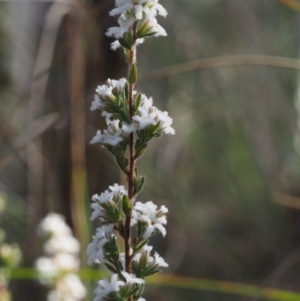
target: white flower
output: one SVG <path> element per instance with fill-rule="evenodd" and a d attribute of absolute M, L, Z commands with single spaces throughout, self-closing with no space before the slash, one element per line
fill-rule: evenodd
<path fill-rule="evenodd" d="M 159 110 L 157 110 L 156 115 L 157 113 L 156 119 L 160 125 L 160 127 L 165 134 L 175 134 L 175 130 L 171 127 L 173 120 L 168 116 L 168 112 L 165 111 L 163 112 Z"/>
<path fill-rule="evenodd" d="M 92 139 L 90 143 L 93 144 L 98 143 L 98 142 L 105 145 L 105 144 L 115 146 L 119 144 L 123 139 L 123 136 L 124 132 L 119 127 L 119 120 L 114 120 L 109 122 L 107 130 L 103 130 L 103 134 L 100 129 L 97 131 L 96 136 Z"/>
<path fill-rule="evenodd" d="M 114 50 L 115 50 L 121 47 L 121 45 L 117 39 L 116 42 L 115 40 L 112 44 L 111 42 L 111 49 Z"/>
<path fill-rule="evenodd" d="M 70 236 L 55 236 L 47 241 L 44 246 L 44 251 L 48 254 L 55 254 L 60 252 L 65 253 L 78 254 L 80 247 L 79 242 L 74 237 Z"/>
<path fill-rule="evenodd" d="M 130 124 L 128 124 L 124 122 L 122 124 L 122 130 L 127 134 L 129 134 L 136 131 L 136 128 L 134 123 Z"/>
<path fill-rule="evenodd" d="M 91 110 L 101 109 L 105 108 L 107 100 L 114 100 L 116 95 L 121 92 L 127 82 L 128 81 L 124 78 L 120 78 L 122 79 L 116 80 L 108 79 L 106 84 L 97 87 L 96 89 L 96 93 L 94 99 L 94 100 L 91 105 Z M 112 32 L 114 32 L 114 29 L 112 29 Z M 117 27 L 116 26 L 115 31 Z"/>
<path fill-rule="evenodd" d="M 159 266 L 160 267 L 168 267 L 168 265 L 162 257 L 160 256 L 159 255 L 157 252 L 155 252 L 154 257 L 154 261 L 155 265 Z"/>
<path fill-rule="evenodd" d="M 48 301 L 74 301 L 83 299 L 86 295 L 86 290 L 78 276 L 74 274 L 68 274 L 62 278 L 57 281 L 55 288 L 55 290 L 50 291 L 48 295 Z"/>
<path fill-rule="evenodd" d="M 73 273 L 79 270 L 80 262 L 78 256 L 80 248 L 79 242 L 73 237 L 72 232 L 61 215 L 50 213 L 41 222 L 38 228 L 39 234 L 49 239 L 47 239 L 44 245 L 44 251 L 48 256 L 41 257 L 35 261 L 35 266 L 39 273 L 39 279 L 41 283 L 53 286 L 47 297 L 48 301 L 79 301 L 86 295 L 86 291 L 78 276 Z"/>
<path fill-rule="evenodd" d="M 127 195 L 128 193 L 124 186 L 122 185 L 118 185 L 116 182 L 113 186 L 109 186 L 110 191 L 114 194 L 112 195 L 116 195 L 118 194 L 125 195 L 123 194 Z"/>
<path fill-rule="evenodd" d="M 130 274 L 124 271 L 120 273 L 124 276 L 125 280 L 126 278 L 126 283 L 127 285 L 142 284 L 144 283 L 144 280 L 140 278 L 137 278 L 134 274 Z"/>
<path fill-rule="evenodd" d="M 73 234 L 69 226 L 67 225 L 63 216 L 59 214 L 54 213 L 50 213 L 41 221 L 38 227 L 38 235 L 45 237 L 46 236 L 68 235 L 69 235 Z"/>
<path fill-rule="evenodd" d="M 136 277 L 134 274 L 130 274 L 126 272 L 122 271 L 124 272 L 121 272 L 123 277 L 125 278 L 126 282 L 119 280 L 119 276 L 117 274 L 113 274 L 110 279 L 110 282 L 106 279 L 100 280 L 96 289 L 95 290 L 96 298 L 95 296 L 94 301 L 100 301 L 105 300 L 108 295 L 113 292 L 117 292 L 121 289 L 120 288 L 124 286 L 139 285 L 144 283 L 144 280 Z"/>
<path fill-rule="evenodd" d="M 59 270 L 68 271 L 75 271 L 79 269 L 80 265 L 80 261 L 78 257 L 71 254 L 63 253 L 58 253 L 53 259 L 54 264 L 57 266 Z"/>
<path fill-rule="evenodd" d="M 107 36 L 109 37 L 113 37 L 117 38 L 117 39 L 122 37 L 124 33 L 125 32 L 121 29 L 123 28 L 117 27 L 112 27 L 108 29 L 106 33 Z"/>
<path fill-rule="evenodd" d="M 116 7 L 118 8 L 116 8 L 111 11 L 110 10 L 110 15 L 113 16 L 122 14 L 127 11 L 131 10 L 134 6 L 131 2 L 132 1 L 125 3 L 122 5 Z"/>
<path fill-rule="evenodd" d="M 153 247 L 148 245 L 145 245 L 140 252 L 135 255 L 133 260 L 137 262 L 139 262 L 142 256 L 147 258 L 147 265 L 153 265 L 159 267 L 168 267 L 168 265 L 162 257 L 156 252 L 154 255 L 154 257 L 150 256 L 151 250 L 152 252 Z"/>
<path fill-rule="evenodd" d="M 104 110 L 101 114 L 101 116 L 105 117 L 105 120 L 108 125 L 110 122 L 110 118 L 114 115 L 111 113 L 109 113 L 105 111 Z"/>
<path fill-rule="evenodd" d="M 105 191 L 100 195 L 95 194 L 92 198 L 93 203 L 94 202 L 91 206 L 93 212 L 92 213 L 91 220 L 95 220 L 96 218 L 100 218 L 104 216 L 105 214 L 102 209 L 100 205 L 102 203 L 114 202 L 113 198 L 118 196 L 122 199 L 123 195 L 128 195 L 128 193 L 124 186 L 116 184 L 112 185 L 114 186 L 109 186 L 109 189 Z"/>
<path fill-rule="evenodd" d="M 114 37 L 119 40 L 122 36 L 126 38 L 126 33 L 132 31 L 133 25 L 137 21 L 137 31 L 140 37 L 152 35 L 156 37 L 161 36 L 166 36 L 167 34 L 165 30 L 157 23 L 156 16 L 160 15 L 164 17 L 167 15 L 167 12 L 162 5 L 158 3 L 158 0 L 134 0 L 120 1 L 116 0 L 116 7 L 110 13 L 111 16 L 119 16 L 118 19 L 119 27 L 112 27 L 107 30 L 106 35 L 110 37 Z M 119 42 L 115 42 L 111 44 L 111 48 L 114 50 L 121 46 Z M 141 38 L 135 41 L 136 46 L 143 43 L 145 39 Z"/>
<path fill-rule="evenodd" d="M 117 274 L 113 274 L 111 277 L 110 281 L 109 281 L 106 279 L 100 280 L 98 283 L 98 285 L 95 290 L 96 298 L 95 296 L 94 301 L 102 301 L 104 297 L 113 292 L 118 292 L 120 288 L 120 286 L 124 286 L 125 283 L 122 281 L 118 280 L 118 276 Z"/>
<path fill-rule="evenodd" d="M 93 111 L 102 107 L 103 107 L 103 103 L 101 101 L 98 95 L 96 94 L 94 97 L 94 101 L 93 101 L 90 109 L 92 110 L 90 111 Z"/>
<path fill-rule="evenodd" d="M 141 20 L 138 24 L 138 28 L 136 28 L 145 34 L 153 34 L 154 37 L 165 36 L 167 36 L 167 34 L 164 28 L 158 24 L 156 18 L 152 17 Z"/>
<path fill-rule="evenodd" d="M 93 236 L 92 241 L 88 246 L 86 252 L 88 256 L 88 264 L 91 265 L 94 263 L 99 263 L 103 261 L 104 257 L 103 250 L 103 246 L 104 246 L 107 241 L 108 243 L 109 237 L 113 236 L 112 232 L 113 230 L 113 225 L 108 225 L 110 226 L 104 226 L 100 227 L 96 230 L 96 234 Z"/>
<path fill-rule="evenodd" d="M 167 225 L 166 214 L 169 210 L 163 205 L 158 211 L 156 205 L 152 203 L 154 202 L 150 201 L 146 203 L 136 202 L 133 209 L 132 214 L 132 219 L 131 221 L 132 225 L 136 224 L 138 221 L 146 223 L 147 225 L 146 231 L 143 234 L 143 238 L 148 238 L 158 230 L 164 237 L 166 235 L 166 231 L 164 225 Z"/>
<path fill-rule="evenodd" d="M 35 266 L 42 278 L 53 277 L 58 273 L 58 271 L 57 267 L 51 259 L 47 257 L 39 257 L 35 262 Z"/>
<path fill-rule="evenodd" d="M 137 112 L 133 117 L 133 119 L 136 123 L 137 130 L 138 129 L 144 129 L 146 128 L 150 125 L 159 125 L 158 130 L 159 132 L 163 132 L 166 134 L 175 134 L 175 130 L 171 127 L 173 120 L 169 117 L 167 111 L 163 112 L 158 109 L 154 106 L 153 105 L 153 101 L 152 97 L 148 98 L 144 95 L 142 95 L 142 100 Z"/>

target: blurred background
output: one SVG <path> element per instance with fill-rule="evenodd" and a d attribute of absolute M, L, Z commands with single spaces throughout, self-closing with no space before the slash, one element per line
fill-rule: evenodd
<path fill-rule="evenodd" d="M 280 292 L 262 297 L 250 292 L 247 297 L 246 289 L 235 289 L 221 282 L 209 282 L 205 280 L 225 281 L 255 285 L 261 288 L 272 287 L 300 293 L 300 58 L 300 0 L 160 0 L 170 15 L 159 21 L 168 33 L 168 38 L 151 38 L 137 50 L 140 79 L 138 89 L 152 98 L 161 110 L 167 110 L 173 119 L 176 135 L 155 140 L 139 164 L 141 173 L 147 175 L 147 184 L 140 197 L 141 201 L 153 201 L 170 209 L 167 239 L 157 236 L 152 242 L 171 267 L 165 273 L 187 277 L 177 281 L 160 281 L 161 285 L 148 284 L 145 296 L 148 301 L 211 300 L 233 301 L 252 300 L 300 300 L 280 296 Z M 47 1 L 0 1 L 0 197 L 7 205 L 0 218 L 0 226 L 6 231 L 6 241 L 19 244 L 23 254 L 20 267 L 30 268 L 41 252 L 35 230 L 39 222 L 49 211 L 63 214 L 82 245 L 82 268 L 86 267 L 85 250 L 95 227 L 90 221 L 89 203 L 92 195 L 104 191 L 110 185 L 120 181 L 120 173 L 110 154 L 100 147 L 88 144 L 96 130 L 105 126 L 98 110 L 92 113 L 89 109 L 96 87 L 108 78 L 120 78 L 128 74 L 122 50 L 114 52 L 109 49 L 110 40 L 105 35 L 106 29 L 117 22 L 107 14 L 114 6 L 114 0 L 65 0 Z M 14 300 L 45 300 L 45 293 L 37 281 L 23 272 L 23 277 L 12 278 L 9 287 Z M 94 278 L 84 283 L 93 290 Z M 85 300 L 92 300 L 91 294 Z"/>

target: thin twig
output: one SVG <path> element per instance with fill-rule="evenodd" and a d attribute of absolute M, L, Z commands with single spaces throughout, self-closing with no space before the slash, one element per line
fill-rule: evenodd
<path fill-rule="evenodd" d="M 24 132 L 13 141 L 12 143 L 14 150 L 13 152 L 1 158 L 0 163 L 0 172 L 14 159 L 15 155 L 27 146 L 27 144 L 38 137 L 40 137 L 44 132 L 50 128 L 57 122 L 59 118 L 59 114 L 57 113 L 53 113 L 42 117 L 29 126 L 27 131 Z"/>
<path fill-rule="evenodd" d="M 229 56 L 217 57 L 196 60 L 175 65 L 159 69 L 154 71 L 139 78 L 139 83 L 146 83 L 157 80 L 185 73 L 203 69 L 218 68 L 224 67 L 261 66 L 274 67 L 285 68 L 289 69 L 300 70 L 300 60 L 291 58 L 275 56 L 261 55 L 237 55 L 233 56 Z"/>
<path fill-rule="evenodd" d="M 273 191 L 272 196 L 272 198 L 273 202 L 279 205 L 295 209 L 300 209 L 300 198 L 298 197 L 288 195 L 280 193 L 274 193 Z"/>

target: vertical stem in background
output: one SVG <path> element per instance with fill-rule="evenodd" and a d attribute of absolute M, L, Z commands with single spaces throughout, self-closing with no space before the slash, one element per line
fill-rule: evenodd
<path fill-rule="evenodd" d="M 28 196 L 29 194 L 28 206 L 29 210 L 34 210 L 34 212 L 29 212 L 27 240 L 27 244 L 26 249 L 30 250 L 32 246 L 32 231 L 36 226 L 42 212 L 42 204 L 44 199 L 43 190 L 44 186 L 43 179 L 44 175 L 43 164 L 42 140 L 38 138 L 28 144 L 27 151 L 29 187 Z M 49 70 L 52 62 L 58 31 L 63 17 L 68 12 L 68 6 L 64 5 L 52 4 L 46 13 L 45 22 L 37 54 L 34 70 L 33 79 L 44 70 Z M 48 71 L 43 77 L 33 80 L 30 90 L 30 98 L 28 106 L 28 125 L 30 125 L 43 116 L 45 95 L 49 77 Z"/>
<path fill-rule="evenodd" d="M 71 185 L 71 214 L 76 234 L 80 241 L 82 246 L 81 250 L 81 263 L 85 262 L 85 253 L 84 251 L 88 243 L 89 232 L 88 231 L 85 206 L 86 192 L 86 173 L 85 150 L 85 113 L 84 108 L 85 56 L 84 42 L 82 38 L 81 28 L 82 29 L 80 16 L 74 12 L 69 21 L 67 27 L 68 32 L 67 36 L 70 37 L 69 43 L 71 43 L 70 52 L 69 68 L 70 84 L 71 128 L 71 162 L 72 166 Z"/>

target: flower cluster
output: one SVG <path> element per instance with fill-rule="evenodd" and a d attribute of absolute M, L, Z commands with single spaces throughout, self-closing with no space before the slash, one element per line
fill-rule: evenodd
<path fill-rule="evenodd" d="M 152 248 L 149 244 L 150 238 L 158 232 L 165 236 L 166 232 L 165 226 L 167 222 L 166 216 L 168 209 L 164 206 L 159 207 L 151 201 L 144 203 L 136 200 L 145 183 L 145 177 L 140 175 L 136 166 L 136 162 L 145 152 L 150 141 L 165 134 L 176 134 L 172 126 L 172 121 L 167 112 L 161 111 L 153 105 L 153 100 L 145 95 L 134 90 L 138 77 L 136 62 L 136 46 L 144 42 L 145 37 L 166 35 L 165 30 L 158 24 L 156 19 L 157 15 L 167 16 L 167 11 L 155 0 L 116 0 L 116 8 L 111 11 L 111 16 L 118 16 L 118 27 L 108 28 L 107 35 L 118 39 L 111 44 L 113 49 L 123 47 L 129 66 L 129 74 L 127 79 L 123 78 L 116 80 L 108 79 L 106 83 L 96 88 L 96 94 L 91 106 L 92 111 L 100 109 L 105 120 L 107 128 L 97 132 L 91 143 L 99 143 L 111 153 L 127 179 L 128 185 L 127 189 L 123 186 L 115 184 L 101 194 L 92 196 L 92 213 L 91 220 L 97 220 L 100 225 L 87 249 L 88 264 L 104 264 L 111 273 L 111 277 L 99 281 L 95 291 L 95 301 L 146 301 L 142 298 L 145 282 L 145 278 L 159 272 L 162 267 L 169 266 L 158 253 L 151 254 Z M 124 241 L 124 252 L 120 252 L 118 242 L 120 236 Z"/>
<path fill-rule="evenodd" d="M 159 209 L 151 201 L 146 203 L 137 202 L 133 203 L 131 219 L 131 227 L 135 226 L 137 229 L 137 237 L 133 238 L 132 243 L 131 255 L 132 259 L 132 274 L 128 274 L 125 270 L 125 254 L 119 252 L 119 248 L 116 242 L 116 236 L 114 232 L 118 232 L 122 236 L 124 231 L 126 214 L 127 210 L 128 193 L 124 186 L 114 185 L 100 195 L 94 195 L 92 198 L 92 220 L 98 219 L 101 225 L 96 231 L 92 241 L 87 248 L 88 262 L 90 265 L 94 263 L 104 263 L 109 270 L 113 273 L 110 280 L 102 280 L 98 282 L 98 286 L 95 292 L 96 294 L 94 301 L 109 300 L 122 300 L 121 296 L 127 296 L 124 300 L 128 297 L 135 295 L 137 300 L 143 300 L 140 296 L 143 290 L 144 284 L 144 278 L 159 272 L 161 267 L 166 267 L 169 265 L 156 253 L 151 257 L 152 247 L 148 245 L 149 238 L 158 231 L 163 235 L 167 234 L 164 226 L 167 222 L 166 217 L 167 209 L 164 205 Z"/>
<path fill-rule="evenodd" d="M 156 17 L 158 14 L 166 18 L 167 12 L 162 5 L 158 3 L 158 0 L 116 0 L 116 8 L 110 12 L 110 16 L 118 16 L 118 27 L 112 27 L 108 29 L 106 35 L 110 37 L 115 37 L 117 40 L 111 44 L 111 48 L 114 50 L 122 46 L 123 47 L 129 49 L 143 43 L 145 38 L 152 36 L 158 37 L 167 35 L 166 31 L 158 24 Z"/>
<path fill-rule="evenodd" d="M 168 116 L 168 112 L 160 110 L 153 105 L 153 99 L 147 97 L 143 94 L 133 91 L 133 113 L 131 117 L 128 102 L 128 98 L 129 82 L 124 79 L 114 80 L 109 79 L 105 85 L 99 86 L 96 90 L 95 100 L 92 103 L 91 110 L 100 109 L 106 121 L 107 127 L 102 133 L 99 129 L 90 144 L 99 143 L 113 154 L 122 170 L 125 171 L 128 163 L 124 158 L 125 151 L 129 143 L 129 135 L 134 132 L 138 138 L 135 142 L 135 159 L 137 159 L 143 154 L 147 147 L 148 142 L 155 137 L 159 137 L 163 134 L 175 134 L 175 130 L 171 127 L 173 120 Z"/>
<path fill-rule="evenodd" d="M 38 235 L 45 240 L 44 249 L 45 256 L 38 258 L 35 263 L 36 269 L 38 270 L 40 282 L 51 287 L 48 297 L 48 301 L 61 301 L 66 300 L 75 301 L 83 299 L 86 294 L 86 290 L 78 276 L 75 273 L 79 270 L 80 262 L 78 256 L 80 246 L 77 240 L 73 237 L 72 232 L 62 216 L 54 213 L 50 213 L 41 221 L 38 230 Z"/>
<path fill-rule="evenodd" d="M 150 201 L 146 203 L 137 202 L 133 208 L 132 217 L 132 225 L 137 224 L 138 229 L 141 234 L 143 238 L 149 238 L 158 231 L 164 236 L 166 235 L 166 230 L 164 226 L 167 224 L 166 215 L 168 210 L 164 205 L 157 211 L 157 205 Z"/>

